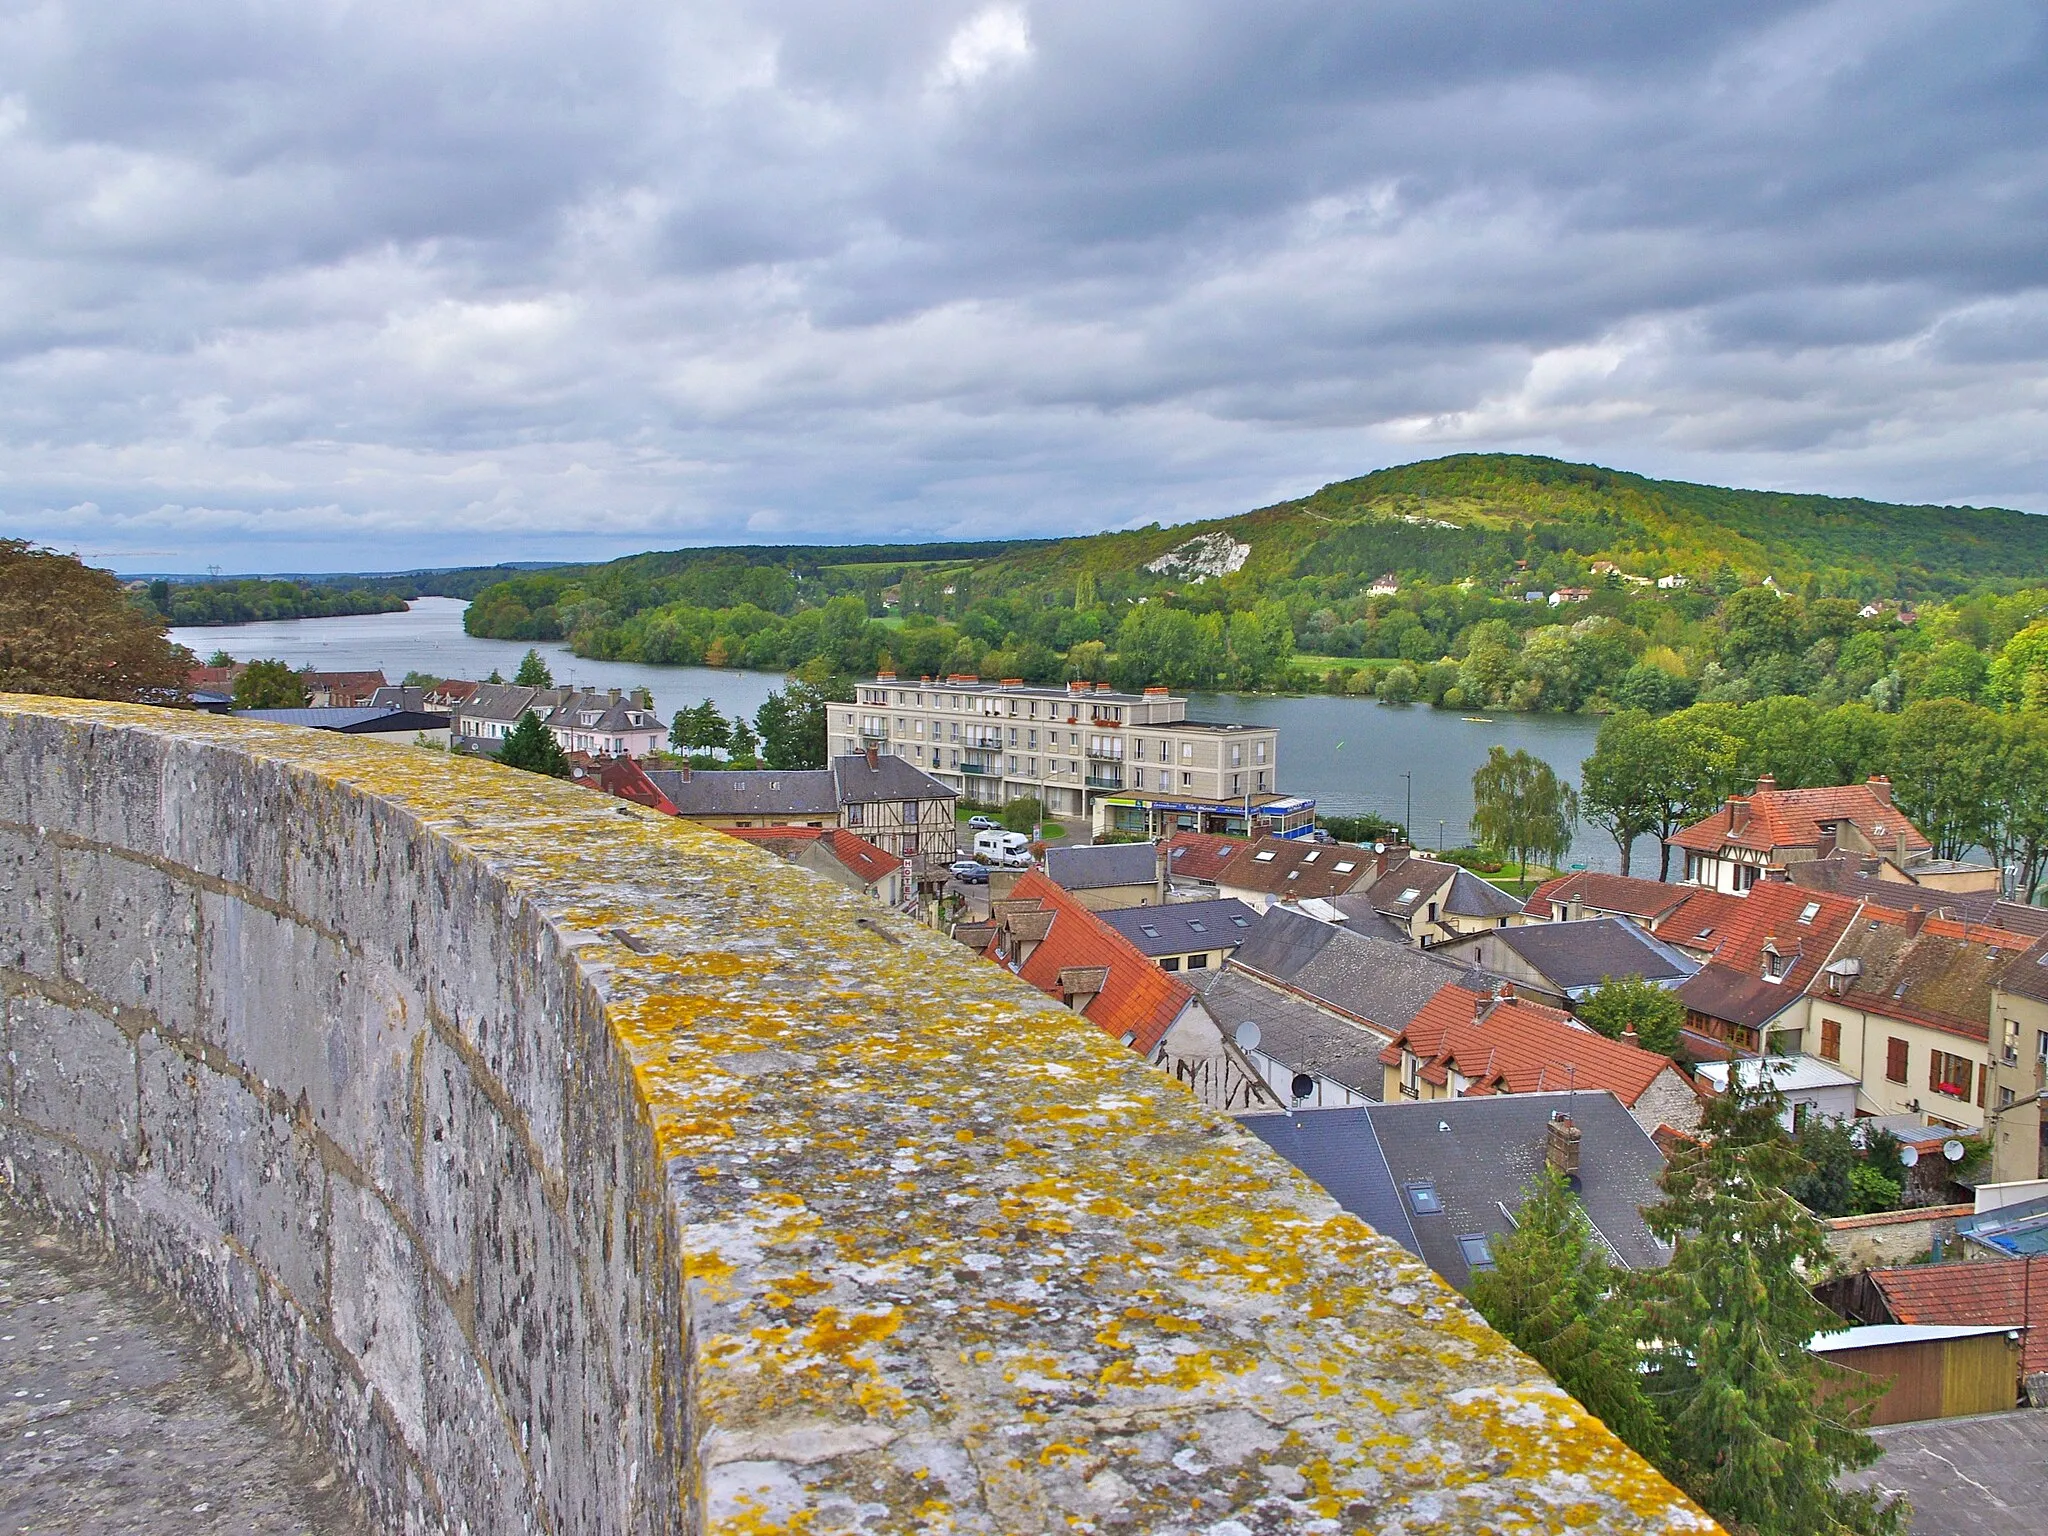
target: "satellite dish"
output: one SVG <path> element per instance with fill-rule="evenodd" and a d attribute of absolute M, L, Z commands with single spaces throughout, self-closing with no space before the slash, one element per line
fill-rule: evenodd
<path fill-rule="evenodd" d="M 1247 1020 L 1237 1026 L 1233 1035 L 1234 1043 L 1241 1049 L 1248 1052 L 1256 1050 L 1262 1040 L 1262 1031 L 1256 1022 Z"/>
<path fill-rule="evenodd" d="M 1900 1149 L 1899 1160 L 1903 1167 L 1910 1168 L 1917 1166 L 1920 1156 L 1916 1147 L 1907 1146 Z"/>
<path fill-rule="evenodd" d="M 1372 851 L 1376 854 L 1383 854 L 1386 850 L 1386 843 L 1377 841 L 1372 844 Z"/>
<path fill-rule="evenodd" d="M 1965 1149 L 1963 1144 L 1959 1139 L 1951 1138 L 1942 1143 L 1942 1156 L 1951 1163 L 1959 1162 L 1965 1156 Z"/>
<path fill-rule="evenodd" d="M 1305 1073 L 1295 1073 L 1292 1078 L 1290 1087 L 1293 1102 L 1298 1103 L 1312 1096 L 1315 1092 L 1316 1084 L 1314 1077 Z"/>

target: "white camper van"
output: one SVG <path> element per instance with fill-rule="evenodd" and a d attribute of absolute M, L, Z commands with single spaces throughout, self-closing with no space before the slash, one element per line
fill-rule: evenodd
<path fill-rule="evenodd" d="M 976 832 L 972 850 L 977 858 L 1001 867 L 1020 868 L 1029 866 L 1029 838 L 1023 833 L 997 830 Z"/>

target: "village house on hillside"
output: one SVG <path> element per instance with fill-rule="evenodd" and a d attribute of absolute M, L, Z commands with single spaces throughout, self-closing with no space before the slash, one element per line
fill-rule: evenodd
<path fill-rule="evenodd" d="M 1765 1049 L 1766 1032 L 1804 1027 L 1807 991 L 1859 914 L 1861 904 L 1823 892 L 1805 891 L 1778 880 L 1757 884 L 1729 912 L 1706 965 L 1676 991 L 1686 1010 L 1684 1047 L 1697 1059 L 1724 1059 L 1735 1053 L 1759 1054 Z"/>
<path fill-rule="evenodd" d="M 1684 854 L 1683 879 L 1690 883 L 1739 895 L 1767 874 L 1806 860 L 1824 859 L 1843 851 L 1887 859 L 1904 875 L 1917 880 L 1942 879 L 1957 889 L 1997 886 L 1997 870 L 1982 866 L 1937 863 L 1930 842 L 1893 803 L 1890 780 L 1875 774 L 1865 784 L 1782 790 L 1765 774 L 1748 795 L 1730 795 L 1720 810 L 1671 836 L 1669 843 Z"/>
<path fill-rule="evenodd" d="M 1220 969 L 1259 919 L 1256 910 L 1236 899 L 1215 900 L 1096 910 L 1101 919 L 1166 972 Z M 1086 906 L 1085 893 L 1074 893 Z"/>
<path fill-rule="evenodd" d="M 1578 1026 L 1567 1014 L 1517 998 L 1504 984 L 1488 995 L 1459 986 L 1445 986 L 1380 1055 L 1386 1075 L 1383 1097 L 1431 1101 L 1475 1095 L 1601 1089 L 1614 1093 L 1646 1132 L 1664 1126 L 1686 1132 L 1698 1125 L 1700 1096 L 1671 1060 Z"/>

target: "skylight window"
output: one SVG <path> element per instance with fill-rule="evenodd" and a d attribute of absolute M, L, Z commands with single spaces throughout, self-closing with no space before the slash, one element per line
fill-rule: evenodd
<path fill-rule="evenodd" d="M 1696 940 L 1703 940 L 1709 937 L 1714 931 L 1712 927 L 1704 927 L 1696 935 Z"/>
<path fill-rule="evenodd" d="M 1233 915 L 1231 921 L 1235 926 L 1242 927 L 1249 927 L 1249 919 L 1242 915 Z M 2044 955 L 2044 960 L 2048 960 L 2048 955 Z"/>
<path fill-rule="evenodd" d="M 1305 864 L 1311 864 L 1317 861 L 1320 856 L 1320 850 L 1311 850 L 1304 854 L 1302 861 Z"/>
<path fill-rule="evenodd" d="M 1796 921 L 1800 924 L 1805 925 L 1811 924 L 1820 911 L 1820 902 L 1810 902 L 1804 906 Z"/>
<path fill-rule="evenodd" d="M 1417 1214 L 1437 1214 L 1442 1212 L 1442 1205 L 1432 1182 L 1425 1181 L 1408 1184 L 1405 1191 L 1411 1210 Z"/>
<path fill-rule="evenodd" d="M 1187 926 L 1191 932 L 1202 933 L 1206 932 L 1205 924 L 1200 919 L 1188 919 Z"/>
<path fill-rule="evenodd" d="M 1469 1268 L 1476 1270 L 1494 1268 L 1494 1262 L 1490 1251 L 1489 1240 L 1485 1234 L 1462 1234 L 1457 1237 L 1461 1253 Z"/>
<path fill-rule="evenodd" d="M 1255 854 L 1255 862 L 1271 862 L 1275 857 L 1275 853 L 1271 850 L 1267 850 Z"/>
<path fill-rule="evenodd" d="M 1160 937 L 1160 932 L 1155 926 L 1148 924 L 1143 924 L 1140 931 L 1146 936 L 1150 938 L 1156 939 Z"/>
<path fill-rule="evenodd" d="M 1403 890 L 1397 899 L 1397 904 L 1409 904 L 1418 899 L 1421 893 L 1419 888 L 1411 887 Z"/>
<path fill-rule="evenodd" d="M 1357 867 L 1355 861 L 1338 861 L 1333 867 L 1335 872 L 1342 873 L 1349 873 Z"/>

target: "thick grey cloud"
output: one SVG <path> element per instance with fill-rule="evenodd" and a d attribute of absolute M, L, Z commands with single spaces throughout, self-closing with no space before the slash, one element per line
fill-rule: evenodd
<path fill-rule="evenodd" d="M 1066 531 L 1234 511 L 1387 463 L 1467 448 L 1519 448 L 1716 481 L 2048 509 L 2048 17 L 2033 3 L 1461 3 L 1089 5 L 1012 0 L 569 5 L 18 3 L 0 14 L 0 526 L 138 568 L 349 568 L 589 554 L 704 540 Z"/>

